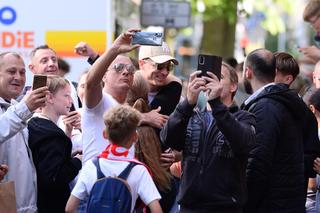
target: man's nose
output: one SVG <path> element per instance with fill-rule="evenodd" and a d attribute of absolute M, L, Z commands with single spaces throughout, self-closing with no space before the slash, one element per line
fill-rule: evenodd
<path fill-rule="evenodd" d="M 170 71 L 169 71 L 167 67 L 165 67 L 160 70 L 161 74 L 166 75 L 168 75 Z"/>
<path fill-rule="evenodd" d="M 55 64 L 54 60 L 50 59 L 49 59 L 48 63 L 50 64 L 48 65 L 54 65 Z"/>
<path fill-rule="evenodd" d="M 14 76 L 14 79 L 19 80 L 23 78 L 23 74 L 19 73 L 21 72 L 16 72 Z"/>

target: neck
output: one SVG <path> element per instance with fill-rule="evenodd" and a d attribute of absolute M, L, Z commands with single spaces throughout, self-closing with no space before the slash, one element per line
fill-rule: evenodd
<path fill-rule="evenodd" d="M 151 85 L 149 83 L 150 92 L 158 92 L 159 90 L 159 86 Z"/>
<path fill-rule="evenodd" d="M 104 92 L 105 92 L 111 95 L 118 103 L 123 104 L 125 101 L 127 97 L 128 89 L 118 90 L 115 89 L 110 87 L 106 87 L 104 88 Z"/>
<path fill-rule="evenodd" d="M 262 82 L 255 79 L 254 78 L 251 82 L 251 87 L 252 85 L 253 92 L 255 92 L 261 88 L 262 87 L 272 82 Z"/>
<path fill-rule="evenodd" d="M 221 100 L 222 103 L 228 107 L 230 107 L 233 103 L 233 101 L 231 97 L 229 97 L 223 100 Z"/>
<path fill-rule="evenodd" d="M 58 118 L 59 120 L 59 115 L 58 115 L 52 110 L 50 110 L 46 107 L 42 109 L 41 112 L 42 115 L 50 120 L 56 124 L 57 124 Z"/>

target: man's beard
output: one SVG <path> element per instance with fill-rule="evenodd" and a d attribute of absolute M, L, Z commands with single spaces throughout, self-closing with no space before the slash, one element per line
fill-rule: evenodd
<path fill-rule="evenodd" d="M 250 81 L 248 79 L 244 79 L 243 83 L 244 87 L 245 90 L 247 94 L 252 94 L 253 92 L 253 91 Z"/>

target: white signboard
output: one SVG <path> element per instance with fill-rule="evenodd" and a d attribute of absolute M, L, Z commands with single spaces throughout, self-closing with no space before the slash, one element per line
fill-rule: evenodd
<path fill-rule="evenodd" d="M 168 28 L 180 28 L 189 26 L 191 8 L 190 7 L 190 2 L 161 1 L 156 1 L 144 0 L 141 5 L 140 12 L 141 13 L 140 20 L 142 26 L 162 26 Z"/>
<path fill-rule="evenodd" d="M 62 0 L 47 1 L 41 0 L 0 0 L 0 52 L 9 51 L 14 51 L 20 53 L 24 58 L 27 66 L 28 62 L 28 57 L 32 49 L 40 45 L 47 44 L 57 52 L 58 56 L 64 58 L 71 66 L 71 73 L 66 77 L 72 80 L 77 80 L 80 73 L 89 66 L 86 61 L 86 58 L 77 56 L 73 51 L 74 46 L 80 41 L 84 41 L 88 43 L 101 54 L 112 43 L 113 35 L 113 27 L 114 21 L 112 5 L 112 0 L 94 1 Z M 27 81 L 28 85 L 32 80 L 31 73 L 28 70 Z"/>

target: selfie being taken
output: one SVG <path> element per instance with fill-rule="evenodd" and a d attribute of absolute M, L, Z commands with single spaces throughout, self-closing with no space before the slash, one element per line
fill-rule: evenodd
<path fill-rule="evenodd" d="M 61 0 L 47 1 L 30 0 L 26 3 L 16 0 L 4 0 L 0 6 L 0 213 L 84 213 L 88 212 L 131 213 L 320 213 L 320 107 L 319 103 L 320 73 L 320 0 L 229 0 L 157 1 L 149 0 L 65 1 Z"/>

